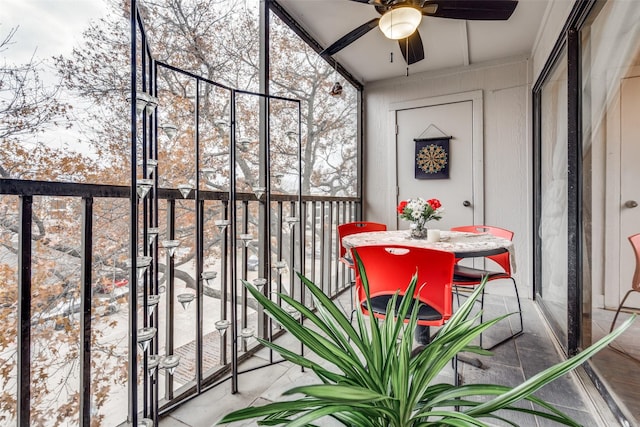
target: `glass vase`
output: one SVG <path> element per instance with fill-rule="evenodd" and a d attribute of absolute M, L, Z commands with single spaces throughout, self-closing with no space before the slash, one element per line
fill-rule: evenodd
<path fill-rule="evenodd" d="M 412 238 L 417 239 L 426 239 L 428 235 L 428 229 L 425 224 L 415 222 L 410 225 L 410 234 Z"/>

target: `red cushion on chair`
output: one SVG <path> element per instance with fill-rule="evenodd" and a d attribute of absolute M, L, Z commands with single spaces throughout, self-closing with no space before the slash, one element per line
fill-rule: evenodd
<path fill-rule="evenodd" d="M 465 282 L 472 282 L 476 284 L 479 284 L 485 276 L 488 276 L 489 280 L 496 279 L 501 276 L 508 277 L 504 272 L 499 272 L 473 268 L 464 266 L 456 265 L 454 268 L 454 283 Z"/>

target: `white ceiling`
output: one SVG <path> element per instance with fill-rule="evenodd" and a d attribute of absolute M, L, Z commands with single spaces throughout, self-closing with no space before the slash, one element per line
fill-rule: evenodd
<path fill-rule="evenodd" d="M 410 74 L 427 71 L 462 66 L 516 56 L 530 54 L 549 0 L 520 0 L 509 21 L 470 21 L 428 17 L 423 17 L 419 30 L 425 49 L 425 59 L 410 66 Z M 280 4 L 325 48 L 353 29 L 369 20 L 380 16 L 372 5 L 346 0 L 279 0 Z M 397 41 L 386 39 L 377 27 L 333 56 L 357 79 L 364 83 L 387 78 L 405 75 L 406 66 Z M 393 64 L 389 61 L 393 52 Z"/>

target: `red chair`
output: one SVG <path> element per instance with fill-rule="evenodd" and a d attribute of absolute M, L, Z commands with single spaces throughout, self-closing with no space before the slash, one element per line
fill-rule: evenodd
<path fill-rule="evenodd" d="M 634 252 L 636 260 L 636 266 L 632 281 L 632 288 L 627 292 L 619 305 L 617 309 L 610 328 L 610 333 L 614 328 L 621 309 L 630 310 L 636 312 L 639 310 L 635 307 L 631 307 L 623 306 L 629 296 L 633 292 L 640 292 L 640 233 L 634 235 L 627 237 L 630 243 Z"/>
<path fill-rule="evenodd" d="M 418 325 L 427 327 L 434 326 L 442 326 L 452 316 L 452 280 L 455 261 L 453 253 L 432 249 L 395 245 L 359 246 L 351 250 L 360 257 L 368 280 L 371 306 L 367 306 L 367 300 L 359 272 L 356 272 L 356 283 L 357 299 L 360 309 L 366 314 L 381 318 L 385 318 L 387 306 L 394 294 L 399 293 L 396 303 L 397 309 L 405 295 L 406 289 L 416 271 L 418 275 L 417 286 L 413 298 L 421 303 L 418 315 Z"/>
<path fill-rule="evenodd" d="M 339 252 L 340 261 L 346 264 L 350 268 L 354 268 L 353 262 L 350 256 L 348 256 L 346 249 L 342 243 L 342 238 L 349 235 L 366 232 L 385 231 L 387 230 L 387 226 L 381 223 L 362 221 L 357 221 L 355 222 L 345 223 L 337 226 L 337 231 L 339 243 Z"/>
<path fill-rule="evenodd" d="M 375 222 L 359 221 L 355 222 L 345 223 L 337 226 L 337 231 L 339 246 L 339 260 L 349 268 L 355 272 L 355 267 L 351 257 L 346 250 L 342 243 L 342 238 L 349 235 L 366 232 L 386 231 L 388 227 L 384 224 Z M 354 280 L 350 280 L 350 291 L 352 307 L 351 308 L 352 316 L 354 312 L 353 299 L 353 290 Z"/>
<path fill-rule="evenodd" d="M 372 314 L 377 318 L 385 318 L 389 302 L 397 294 L 395 309 L 397 314 L 403 299 L 407 297 L 406 291 L 414 274 L 418 275 L 412 305 L 418 302 L 417 326 L 414 335 L 420 346 L 413 352 L 420 351 L 423 345 L 430 341 L 430 326 L 443 326 L 452 315 L 452 281 L 455 258 L 453 253 L 432 249 L 393 245 L 361 246 L 352 249 L 353 255 L 360 258 L 368 281 L 370 300 L 369 306 L 366 294 L 359 271 L 356 272 L 356 286 L 358 306 L 367 316 Z M 453 360 L 454 378 L 454 386 L 459 384 L 456 355 Z M 403 321 L 408 322 L 411 316 L 411 309 Z"/>
<path fill-rule="evenodd" d="M 500 267 L 501 271 L 479 269 L 458 265 L 460 259 L 456 260 L 456 264 L 454 270 L 453 282 L 457 297 L 459 298 L 459 288 L 478 286 L 486 275 L 488 282 L 503 279 L 510 279 L 513 284 L 517 302 L 520 324 L 520 329 L 487 349 L 492 349 L 508 340 L 520 336 L 523 332 L 523 318 L 521 305 L 517 285 L 515 280 L 511 274 L 511 263 L 509 251 L 500 254 L 484 257 Z M 514 232 L 498 227 L 479 225 L 452 227 L 452 231 L 468 232 L 475 233 L 488 233 L 505 239 L 512 240 Z M 482 310 L 484 307 L 484 289 L 480 301 Z M 482 335 L 480 335 L 480 345 L 482 348 Z"/>

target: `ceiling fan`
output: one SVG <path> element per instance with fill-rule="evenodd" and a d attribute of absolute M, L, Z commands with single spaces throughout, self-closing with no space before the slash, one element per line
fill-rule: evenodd
<path fill-rule="evenodd" d="M 423 16 L 468 20 L 508 20 L 518 4 L 518 0 L 351 0 L 359 3 L 372 4 L 381 17 L 370 20 L 346 34 L 324 50 L 321 55 L 331 56 L 366 34 L 375 27 L 379 27 L 388 38 L 397 39 L 402 53 L 406 62 L 410 65 L 424 59 L 424 49 L 420 34 L 417 28 Z"/>

